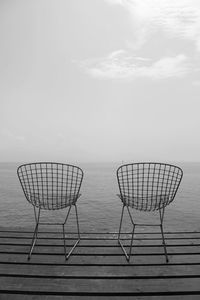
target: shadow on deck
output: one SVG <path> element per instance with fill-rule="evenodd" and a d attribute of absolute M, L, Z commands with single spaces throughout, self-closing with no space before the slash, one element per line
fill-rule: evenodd
<path fill-rule="evenodd" d="M 81 242 L 66 263 L 63 253 L 63 243 L 61 233 L 41 232 L 31 260 L 27 262 L 27 254 L 31 240 L 32 233 L 28 231 L 6 230 L 0 230 L 0 299 L 57 299 L 78 299 L 166 299 L 200 299 L 200 232 L 166 232 L 167 246 L 170 262 L 166 264 L 160 233 L 144 233 L 136 234 L 135 245 L 130 263 L 127 262 L 117 242 L 117 235 L 113 233 L 83 233 Z M 128 237 L 124 235 L 124 244 L 129 245 Z M 73 243 L 73 239 L 67 241 L 70 247 Z"/>

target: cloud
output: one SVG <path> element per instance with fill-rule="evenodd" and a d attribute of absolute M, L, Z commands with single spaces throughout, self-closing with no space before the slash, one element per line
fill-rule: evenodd
<path fill-rule="evenodd" d="M 105 1 L 111 4 L 117 4 L 123 6 L 127 10 L 131 17 L 134 27 L 134 31 L 137 32 L 138 42 L 139 47 L 144 44 L 146 39 L 148 39 L 149 33 L 159 29 L 163 30 L 166 34 L 194 41 L 197 48 L 200 52 L 200 0 L 132 0 L 107 0 Z"/>
<path fill-rule="evenodd" d="M 189 69 L 187 58 L 184 54 L 180 54 L 176 56 L 172 57 L 164 57 L 156 61 L 153 61 L 149 59 L 135 56 L 136 55 L 131 54 L 124 50 L 119 50 L 112 53 L 106 58 L 101 58 L 94 60 L 95 59 L 85 61 L 82 65 L 88 74 L 98 78 L 113 79 L 125 79 L 146 78 L 150 78 L 154 80 L 163 79 L 173 77 L 181 77 L 187 73 Z"/>
<path fill-rule="evenodd" d="M 85 60 L 80 64 L 88 74 L 97 78 L 114 79 L 124 79 L 149 78 L 156 80 L 168 78 L 176 78 L 184 76 L 189 73 L 198 71 L 199 59 L 198 59 L 200 48 L 200 0 L 104 0 L 111 5 L 120 5 L 129 13 L 131 22 L 130 24 L 133 29 L 133 34 L 130 40 L 126 41 L 126 48 L 114 51 L 105 57 Z M 184 49 L 180 50 L 180 46 L 177 46 L 177 41 L 184 41 L 187 41 L 190 48 L 188 53 L 184 53 Z M 156 43 L 156 48 L 151 45 L 152 37 L 157 38 Z M 166 42 L 163 47 L 162 41 Z M 156 36 L 157 31 L 159 34 Z"/>

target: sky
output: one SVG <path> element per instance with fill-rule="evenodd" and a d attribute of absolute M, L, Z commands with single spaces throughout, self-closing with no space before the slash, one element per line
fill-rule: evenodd
<path fill-rule="evenodd" d="M 150 161 L 200 161 L 200 140 L 199 136 L 200 118 L 200 0 L 44 0 L 0 0 L 0 105 L 0 161 L 5 162 L 57 161 L 70 163 L 87 162 L 101 162 L 118 161 L 123 162 Z"/>

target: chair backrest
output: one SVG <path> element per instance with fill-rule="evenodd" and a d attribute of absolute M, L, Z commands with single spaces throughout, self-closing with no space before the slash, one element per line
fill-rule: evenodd
<path fill-rule="evenodd" d="M 128 206 L 132 207 L 139 210 L 148 211 L 157 210 L 163 208 L 173 201 L 180 184 L 183 174 L 182 169 L 176 166 L 168 164 L 161 163 L 145 162 L 140 163 L 136 163 L 128 164 L 120 166 L 117 170 L 117 176 L 120 193 L 120 197 L 123 203 Z"/>
<path fill-rule="evenodd" d="M 67 164 L 50 162 L 39 162 L 35 163 L 31 163 L 22 165 L 18 167 L 17 172 L 22 188 L 26 198 L 32 205 L 45 209 L 58 209 L 66 207 L 75 203 L 80 195 L 79 193 L 81 185 L 83 178 L 83 173 L 82 169 L 76 166 L 71 165 Z"/>

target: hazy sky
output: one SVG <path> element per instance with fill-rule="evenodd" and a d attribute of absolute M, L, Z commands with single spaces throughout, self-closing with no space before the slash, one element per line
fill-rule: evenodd
<path fill-rule="evenodd" d="M 49 160 L 73 163 L 92 161 L 140 161 L 144 160 L 169 161 L 200 161 L 200 41 L 200 0 L 0 0 L 0 98 L 1 104 L 0 127 L 0 161 L 28 161 Z"/>

